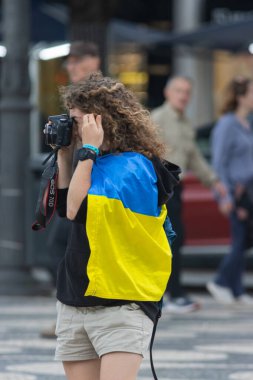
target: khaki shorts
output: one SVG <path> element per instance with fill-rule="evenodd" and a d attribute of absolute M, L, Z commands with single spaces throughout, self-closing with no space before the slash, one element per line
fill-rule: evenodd
<path fill-rule="evenodd" d="M 125 352 L 136 353 L 144 356 L 148 349 L 151 337 L 153 327 L 153 323 L 140 308 L 137 304 L 133 303 L 120 306 L 110 307 L 104 307 L 100 306 L 92 307 L 76 307 L 68 306 L 57 301 L 57 322 L 56 327 L 57 343 L 55 356 L 55 360 L 66 361 L 74 361 L 94 359 L 98 358 L 105 354 L 113 352 Z"/>

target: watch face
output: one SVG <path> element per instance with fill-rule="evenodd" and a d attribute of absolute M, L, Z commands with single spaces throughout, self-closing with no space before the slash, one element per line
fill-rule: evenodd
<path fill-rule="evenodd" d="M 96 158 L 96 153 L 84 148 L 81 148 L 79 151 L 78 155 L 78 159 L 81 161 L 87 160 L 88 159 L 92 159 L 94 162 Z"/>

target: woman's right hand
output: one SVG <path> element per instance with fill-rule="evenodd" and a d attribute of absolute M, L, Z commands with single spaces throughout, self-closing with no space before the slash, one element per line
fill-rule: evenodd
<path fill-rule="evenodd" d="M 219 209 L 222 214 L 227 217 L 230 215 L 233 209 L 233 205 L 232 201 L 228 200 L 224 201 L 222 201 L 219 205 Z"/>

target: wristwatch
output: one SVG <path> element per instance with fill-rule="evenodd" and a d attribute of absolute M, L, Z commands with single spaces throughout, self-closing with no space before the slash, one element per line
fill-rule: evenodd
<path fill-rule="evenodd" d="M 78 160 L 83 161 L 89 159 L 93 160 L 95 162 L 97 156 L 95 152 L 89 149 L 85 148 L 81 148 L 78 152 Z"/>

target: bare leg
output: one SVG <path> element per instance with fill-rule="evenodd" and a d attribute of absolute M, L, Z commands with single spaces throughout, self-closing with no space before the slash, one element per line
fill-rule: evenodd
<path fill-rule="evenodd" d="M 138 354 L 122 352 L 116 352 L 110 353 L 102 356 L 101 361 L 100 380 L 135 380 L 142 360 L 142 356 Z"/>
<path fill-rule="evenodd" d="M 93 359 L 95 360 L 77 361 L 67 361 L 63 362 L 63 364 L 66 376 L 68 380 L 99 380 L 100 378 L 100 363 L 101 363 L 100 359 Z"/>

